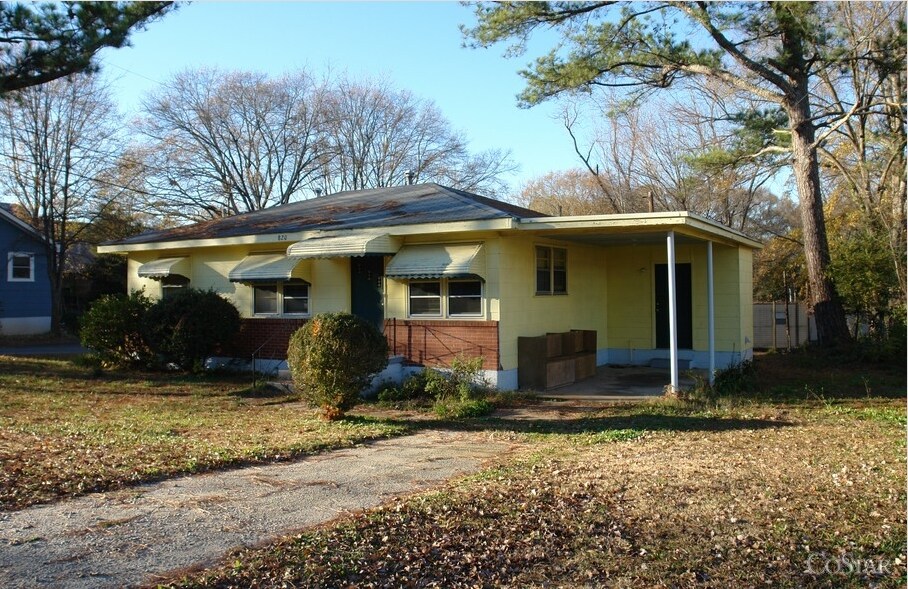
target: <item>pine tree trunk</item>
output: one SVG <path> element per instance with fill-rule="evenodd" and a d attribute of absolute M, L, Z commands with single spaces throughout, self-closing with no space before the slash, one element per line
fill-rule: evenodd
<path fill-rule="evenodd" d="M 810 302 L 814 312 L 819 342 L 825 345 L 851 340 L 843 308 L 828 273 L 830 258 L 820 184 L 817 150 L 811 146 L 815 139 L 815 130 L 811 118 L 809 98 L 804 84 L 801 91 L 793 92 L 784 105 L 789 117 L 792 147 L 792 163 L 800 204 L 804 249 L 809 284 Z"/>

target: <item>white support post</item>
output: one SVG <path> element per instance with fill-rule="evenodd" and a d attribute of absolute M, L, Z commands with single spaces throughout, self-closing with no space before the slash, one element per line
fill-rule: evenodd
<path fill-rule="evenodd" d="M 708 344 L 709 366 L 709 380 L 710 386 L 714 384 L 716 368 L 715 351 L 715 312 L 714 287 L 713 242 L 707 241 L 707 283 L 708 311 Z"/>
<path fill-rule="evenodd" d="M 677 331 L 677 311 L 676 288 L 675 247 L 675 235 L 673 231 L 670 231 L 667 236 L 667 256 L 669 307 L 670 354 L 671 388 L 670 393 L 675 394 L 680 390 L 679 383 L 678 356 Z"/>

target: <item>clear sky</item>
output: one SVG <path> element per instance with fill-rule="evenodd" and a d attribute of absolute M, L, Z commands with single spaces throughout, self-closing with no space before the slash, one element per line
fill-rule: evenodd
<path fill-rule="evenodd" d="M 503 46 L 487 50 L 464 48 L 458 25 L 473 23 L 472 8 L 453 2 L 198 2 L 184 6 L 132 36 L 132 47 L 102 53 L 102 68 L 113 80 L 117 100 L 125 114 L 136 113 L 143 95 L 167 80 L 170 75 L 183 69 L 207 66 L 239 70 L 257 70 L 276 74 L 302 67 L 317 75 L 327 71 L 346 72 L 352 77 L 382 77 L 420 97 L 433 100 L 456 129 L 464 131 L 474 151 L 492 148 L 509 149 L 520 170 L 507 179 L 516 190 L 526 180 L 553 170 L 575 167 L 579 163 L 561 123 L 552 117 L 557 105 L 546 104 L 527 109 L 517 108 L 516 96 L 524 86 L 518 71 L 536 55 L 550 48 L 553 38 L 536 38 L 527 56 L 506 60 Z"/>

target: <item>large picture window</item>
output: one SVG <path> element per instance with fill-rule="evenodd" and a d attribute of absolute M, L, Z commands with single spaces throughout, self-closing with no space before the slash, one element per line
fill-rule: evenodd
<path fill-rule="evenodd" d="M 255 284 L 253 292 L 253 310 L 255 315 L 309 315 L 309 284 L 302 281 L 292 281 L 264 284 Z"/>
<path fill-rule="evenodd" d="M 8 255 L 8 280 L 11 282 L 33 282 L 35 273 L 34 270 L 34 254 L 30 253 L 10 252 Z"/>
<path fill-rule="evenodd" d="M 481 316 L 483 312 L 482 295 L 482 280 L 446 279 L 430 281 L 410 281 L 409 286 L 409 315 L 416 317 L 472 317 Z"/>
<path fill-rule="evenodd" d="M 536 295 L 554 295 L 567 293 L 567 250 L 563 248 L 544 246 L 536 246 Z"/>

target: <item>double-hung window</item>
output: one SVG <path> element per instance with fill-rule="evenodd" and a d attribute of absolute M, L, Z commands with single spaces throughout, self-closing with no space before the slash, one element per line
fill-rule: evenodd
<path fill-rule="evenodd" d="M 536 295 L 548 295 L 567 294 L 567 250 L 563 248 L 547 246 L 536 246 Z"/>
<path fill-rule="evenodd" d="M 482 281 L 475 279 L 440 279 L 428 281 L 410 281 L 409 286 L 409 315 L 413 317 L 477 317 L 483 314 L 482 292 Z"/>
<path fill-rule="evenodd" d="M 34 262 L 34 253 L 12 252 L 8 253 L 8 281 L 13 282 L 33 282 L 35 279 Z"/>
<path fill-rule="evenodd" d="M 309 283 L 292 279 L 291 281 L 255 285 L 253 291 L 253 310 L 255 315 L 309 315 Z"/>

